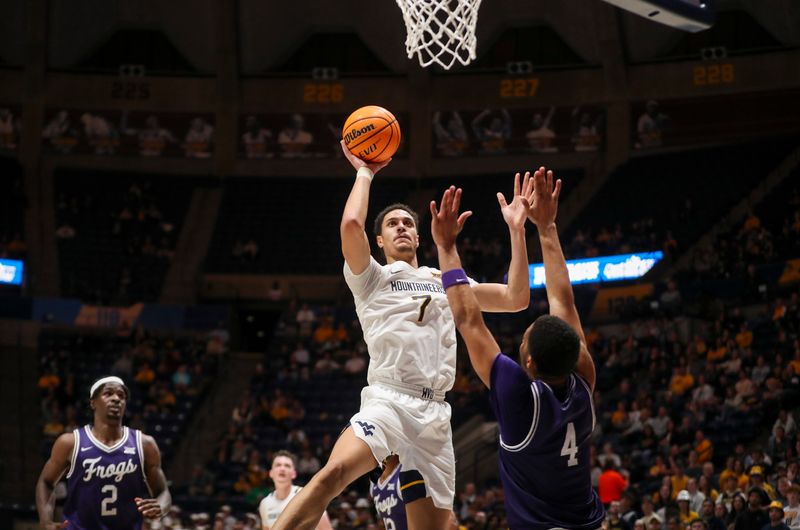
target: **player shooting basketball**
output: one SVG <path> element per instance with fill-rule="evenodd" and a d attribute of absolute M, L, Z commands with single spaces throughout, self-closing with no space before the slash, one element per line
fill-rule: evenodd
<path fill-rule="evenodd" d="M 90 389 L 90 404 L 94 412 L 93 424 L 60 436 L 54 443 L 49 460 L 45 463 L 36 487 L 36 501 L 40 524 L 46 530 L 67 528 L 72 530 L 141 529 L 143 518 L 159 519 L 168 513 L 171 503 L 171 497 L 161 465 L 161 456 L 155 440 L 137 430 L 126 427 L 122 423 L 130 392 L 119 377 L 106 377 L 95 382 Z M 64 512 L 65 522 L 54 522 L 54 487 L 66 473 L 68 491 Z"/>
<path fill-rule="evenodd" d="M 444 193 L 439 209 L 431 202 L 433 238 L 437 246 L 444 287 L 459 331 L 467 345 L 472 366 L 483 383 L 490 388 L 491 403 L 500 428 L 499 466 L 504 490 L 508 524 L 511 529 L 542 530 L 554 529 L 593 530 L 599 528 L 604 518 L 604 509 L 591 485 L 590 437 L 595 425 L 592 395 L 595 382 L 595 367 L 586 345 L 555 223 L 561 180 L 553 184 L 553 172 L 540 168 L 534 175 L 532 197 L 523 197 L 528 216 L 538 229 L 543 255 L 550 315 L 541 316 L 525 331 L 520 349 L 521 365 L 501 353 L 498 345 L 484 323 L 479 304 L 462 269 L 455 242 L 469 213 L 458 214 L 462 190 L 452 187 Z"/>
<path fill-rule="evenodd" d="M 374 174 L 389 163 L 370 165 L 352 155 L 343 145 L 344 154 L 358 172 L 343 213 L 341 231 L 345 278 L 355 298 L 356 307 L 370 355 L 368 386 L 363 389 L 360 409 L 338 440 L 326 465 L 293 500 L 271 530 L 313 529 L 327 504 L 351 482 L 371 470 L 391 454 L 397 454 L 402 465 L 400 484 L 410 529 L 442 529 L 448 525 L 454 498 L 455 466 L 450 422 L 451 409 L 444 399 L 445 392 L 453 387 L 456 365 L 455 326 L 438 270 L 418 266 L 416 253 L 419 243 L 417 214 L 407 205 L 395 204 L 384 209 L 375 221 L 376 242 L 386 257 L 387 264 L 382 266 L 371 256 L 369 240 L 365 230 L 370 188 Z M 510 228 L 512 253 L 508 284 L 471 284 L 481 309 L 488 311 L 518 311 L 528 306 L 530 296 L 524 228 L 527 213 L 521 198 L 532 189 L 527 177 L 522 188 L 517 174 L 513 201 L 509 204 L 499 195 L 502 214 Z"/>

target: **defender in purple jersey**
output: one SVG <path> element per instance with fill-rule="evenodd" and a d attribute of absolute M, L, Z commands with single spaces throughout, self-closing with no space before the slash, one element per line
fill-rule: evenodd
<path fill-rule="evenodd" d="M 370 479 L 370 493 L 375 505 L 376 512 L 383 522 L 386 530 L 408 530 L 405 507 L 402 494 L 401 479 L 402 468 L 397 455 L 391 455 L 384 460 L 384 466 L 379 476 Z M 413 482 L 408 482 L 407 487 L 414 487 Z"/>
<path fill-rule="evenodd" d="M 418 484 L 421 480 L 414 471 L 407 473 L 402 471 L 402 466 L 397 455 L 391 455 L 384 460 L 382 468 L 378 468 L 370 477 L 370 494 L 373 499 L 376 511 L 383 523 L 386 530 L 408 530 L 408 525 L 405 507 L 406 500 L 419 498 Z M 451 510 L 449 520 L 444 530 L 458 530 L 459 526 L 455 513 Z"/>
<path fill-rule="evenodd" d="M 171 497 L 161 465 L 160 452 L 153 438 L 121 424 L 130 392 L 121 379 L 108 376 L 94 383 L 90 391 L 90 404 L 94 412 L 93 424 L 62 435 L 55 442 L 51 454 L 42 471 L 36 486 L 36 503 L 42 528 L 49 530 L 61 529 L 78 530 L 140 530 L 144 518 L 159 519 L 168 513 L 171 503 Z M 54 487 L 66 475 L 68 492 L 64 512 L 64 521 L 58 522 L 53 521 L 55 499 Z"/>
<path fill-rule="evenodd" d="M 461 190 L 453 187 L 445 191 L 439 209 L 431 202 L 433 238 L 437 245 L 443 282 L 457 327 L 467 345 L 472 366 L 485 385 L 490 388 L 490 398 L 500 429 L 499 467 L 504 490 L 508 525 L 513 530 L 594 530 L 600 527 L 605 515 L 603 507 L 591 486 L 590 465 L 590 439 L 595 423 L 592 395 L 595 382 L 595 367 L 586 345 L 555 224 L 561 181 L 554 182 L 552 172 L 542 167 L 530 178 L 526 173 L 522 191 L 528 218 L 537 226 L 542 249 L 550 314 L 540 317 L 525 331 L 520 349 L 521 366 L 503 354 L 485 324 L 475 298 L 466 285 L 455 242 L 470 212 L 459 214 Z"/>

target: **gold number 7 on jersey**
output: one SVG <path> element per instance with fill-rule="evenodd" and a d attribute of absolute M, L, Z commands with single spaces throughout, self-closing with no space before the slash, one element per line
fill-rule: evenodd
<path fill-rule="evenodd" d="M 431 295 L 418 295 L 416 296 L 412 296 L 412 299 L 417 300 L 423 300 L 420 308 L 419 315 L 417 322 L 422 322 L 424 317 L 425 312 L 427 307 L 430 303 L 432 298 Z"/>

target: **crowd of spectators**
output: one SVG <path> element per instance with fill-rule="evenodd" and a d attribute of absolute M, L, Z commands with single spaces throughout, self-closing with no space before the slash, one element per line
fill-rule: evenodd
<path fill-rule="evenodd" d="M 510 261 L 510 254 L 507 242 L 497 238 L 489 239 L 481 237 L 465 237 L 460 243 L 459 250 L 463 265 L 468 274 L 473 275 L 476 280 L 482 282 L 502 282 Z M 431 242 L 423 248 L 420 257 L 420 264 L 439 269 L 438 257 L 435 245 Z"/>
<path fill-rule="evenodd" d="M 564 251 L 572 259 L 594 257 L 645 251 L 653 251 L 662 250 L 667 259 L 674 258 L 678 250 L 678 242 L 672 232 L 658 227 L 653 218 L 643 218 L 624 225 L 618 222 L 613 228 L 605 227 L 576 231 L 566 244 Z"/>
<path fill-rule="evenodd" d="M 778 190 L 767 204 L 756 210 L 750 210 L 741 222 L 732 226 L 711 243 L 696 250 L 692 257 L 692 277 L 703 279 L 732 277 L 745 278 L 754 276 L 756 267 L 760 265 L 772 263 L 782 260 L 800 257 L 800 189 L 794 188 L 785 194 Z"/>
<path fill-rule="evenodd" d="M 174 221 L 165 218 L 158 205 L 159 199 L 153 192 L 149 181 L 131 183 L 121 199 L 122 204 L 119 211 L 109 212 L 111 233 L 114 237 L 124 241 L 127 256 L 153 256 L 169 260 L 172 256 L 176 238 Z M 97 207 L 95 195 L 87 194 L 80 197 L 74 196 L 69 197 L 61 192 L 57 202 L 57 212 L 58 226 L 55 234 L 59 239 L 68 240 L 81 236 L 76 226 L 81 224 L 82 216 L 93 215 Z"/>
<path fill-rule="evenodd" d="M 564 252 L 568 259 L 577 259 L 637 252 L 662 251 L 665 259 L 672 261 L 680 251 L 678 241 L 672 232 L 658 227 L 653 218 L 645 218 L 626 224 L 617 223 L 613 228 L 603 227 L 576 231 L 564 238 Z M 499 237 L 490 239 L 479 237 L 464 237 L 459 243 L 459 250 L 465 269 L 471 274 L 475 273 L 478 281 L 503 281 L 510 259 L 508 244 Z M 438 268 L 438 259 L 435 246 L 431 243 L 422 248 L 420 263 Z M 541 251 L 536 237 L 529 237 L 528 246 L 529 262 L 542 262 Z"/>
<path fill-rule="evenodd" d="M 61 178 L 62 186 L 56 197 L 56 236 L 58 243 L 63 294 L 102 304 L 123 305 L 141 301 L 155 301 L 160 294 L 163 278 L 173 257 L 179 234 L 179 225 L 182 221 L 189 198 L 188 190 L 180 188 L 185 184 L 155 183 L 147 178 L 128 178 L 118 175 L 110 175 L 104 180 L 101 175 L 88 175 L 85 181 L 73 174 Z M 75 182 L 73 187 L 63 186 L 66 181 Z"/>
<path fill-rule="evenodd" d="M 351 310 L 338 313 L 331 308 L 292 304 L 277 325 L 271 350 L 257 368 L 250 385 L 245 388 L 237 405 L 232 411 L 229 423 L 216 448 L 213 460 L 207 466 L 197 465 L 185 491 L 192 500 L 200 498 L 223 502 L 229 501 L 236 507 L 250 506 L 254 510 L 259 500 L 269 492 L 268 468 L 275 450 L 288 449 L 298 456 L 298 481 L 304 483 L 326 462 L 338 433 L 357 408 L 360 389 L 366 382 L 367 357 L 366 348 Z"/>

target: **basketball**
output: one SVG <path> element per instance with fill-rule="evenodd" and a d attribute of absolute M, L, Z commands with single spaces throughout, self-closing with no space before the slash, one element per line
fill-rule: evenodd
<path fill-rule="evenodd" d="M 342 132 L 342 136 L 346 146 L 352 154 L 369 163 L 381 163 L 390 159 L 398 149 L 401 139 L 401 131 L 396 118 L 390 111 L 378 106 L 364 106 L 353 112 L 346 120 Z"/>

